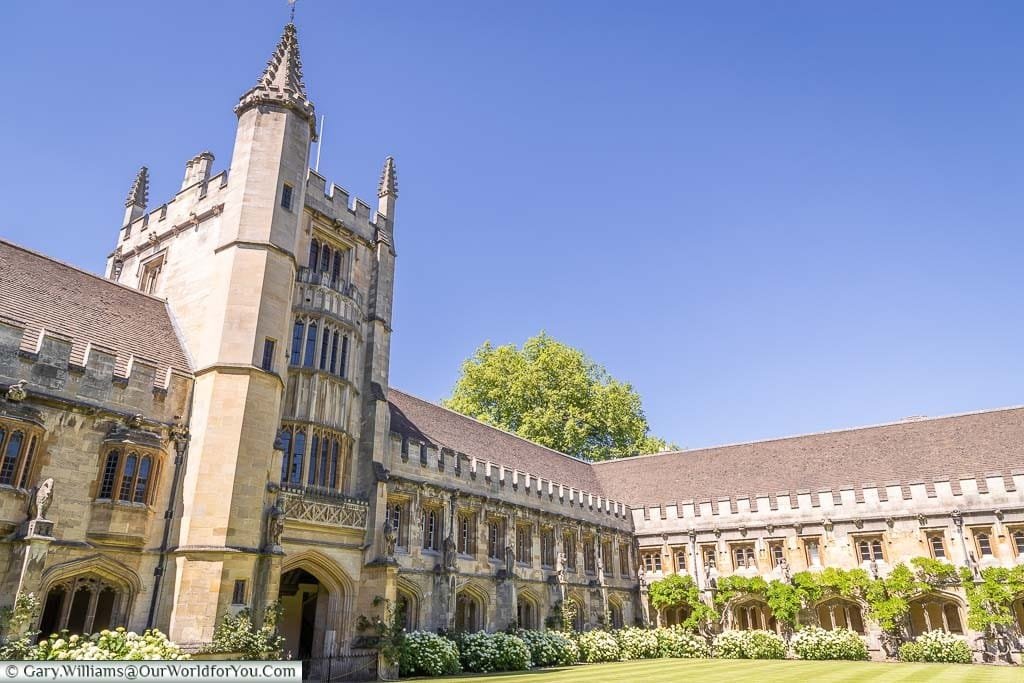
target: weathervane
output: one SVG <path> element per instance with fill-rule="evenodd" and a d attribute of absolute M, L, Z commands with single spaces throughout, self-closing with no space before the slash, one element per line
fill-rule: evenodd
<path fill-rule="evenodd" d="M 287 0 L 290 7 L 290 19 L 289 23 L 294 23 L 295 12 L 295 8 L 297 0 Z"/>

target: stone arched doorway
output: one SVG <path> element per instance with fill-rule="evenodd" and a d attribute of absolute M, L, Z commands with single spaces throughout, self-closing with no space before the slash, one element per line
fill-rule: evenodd
<path fill-rule="evenodd" d="M 396 618 L 403 626 L 407 632 L 415 631 L 418 627 L 419 617 L 419 600 L 416 591 L 405 585 L 400 579 L 397 590 L 395 609 Z"/>
<path fill-rule="evenodd" d="M 840 598 L 832 598 L 821 602 L 816 605 L 815 609 L 819 624 L 823 628 L 827 630 L 844 629 L 849 629 L 863 635 L 865 631 L 863 616 L 861 608 L 856 602 Z"/>
<path fill-rule="evenodd" d="M 964 630 L 960 604 L 955 598 L 939 594 L 928 594 L 910 601 L 910 617 L 911 635 L 915 637 L 932 630 L 941 630 L 955 634 L 964 634 Z"/>
<path fill-rule="evenodd" d="M 621 602 L 616 598 L 609 598 L 608 605 L 610 624 L 612 628 L 622 628 L 624 624 L 623 610 Z"/>
<path fill-rule="evenodd" d="M 279 584 L 278 598 L 282 611 L 279 630 L 285 641 L 285 651 L 293 659 L 306 659 L 324 657 L 340 653 L 347 647 L 350 627 L 350 592 L 347 582 L 341 573 L 330 560 L 315 553 L 286 559 Z"/>

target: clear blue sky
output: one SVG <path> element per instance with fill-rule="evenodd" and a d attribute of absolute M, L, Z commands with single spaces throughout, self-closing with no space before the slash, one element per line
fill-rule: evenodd
<path fill-rule="evenodd" d="M 689 447 L 1024 403 L 1024 39 L 1024 5 L 1018 2 L 956 3 L 920 2 L 404 2 L 368 3 L 300 0 L 297 17 L 309 93 L 327 122 L 320 170 L 332 181 L 370 200 L 384 155 L 396 155 L 400 174 L 397 235 L 398 261 L 392 384 L 432 400 L 448 395 L 463 359 L 482 341 L 519 342 L 541 329 L 583 350 L 641 392 L 654 433 Z M 152 169 L 151 207 L 176 191 L 186 158 L 208 147 L 222 169 L 230 159 L 236 100 L 256 79 L 287 18 L 286 2 L 18 2 L 5 5 L 3 108 L 0 117 L 0 235 L 98 272 L 114 242 L 127 189 L 139 164 Z"/>

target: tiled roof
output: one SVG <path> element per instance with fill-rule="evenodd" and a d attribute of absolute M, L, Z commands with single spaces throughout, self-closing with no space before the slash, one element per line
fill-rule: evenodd
<path fill-rule="evenodd" d="M 391 387 L 388 392 L 392 431 L 405 436 L 463 453 L 470 457 L 490 462 L 569 486 L 597 495 L 603 495 L 592 467 L 589 463 L 574 458 L 395 389 Z"/>
<path fill-rule="evenodd" d="M 167 302 L 0 239 L 0 321 L 24 328 L 22 350 L 34 351 L 41 330 L 72 341 L 71 363 L 82 364 L 88 344 L 116 355 L 118 372 L 124 372 L 130 356 L 156 366 L 159 373 L 170 367 L 184 373 L 192 371 L 189 357 L 175 327 Z"/>
<path fill-rule="evenodd" d="M 911 420 L 897 423 L 680 452 L 643 456 L 594 464 L 593 468 L 608 496 L 636 507 L 732 497 L 769 496 L 782 492 L 834 490 L 869 485 L 903 484 L 982 477 L 988 473 L 1024 473 L 1024 406 L 945 417 Z"/>

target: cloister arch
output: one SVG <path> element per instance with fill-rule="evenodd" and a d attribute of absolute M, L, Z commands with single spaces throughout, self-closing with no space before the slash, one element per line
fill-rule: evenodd
<path fill-rule="evenodd" d="M 730 607 L 730 613 L 732 617 L 732 627 L 737 630 L 761 630 L 778 631 L 776 620 L 768 604 L 762 599 L 755 597 L 743 597 L 734 601 Z"/>
<path fill-rule="evenodd" d="M 616 596 L 610 594 L 608 601 L 608 608 L 611 628 L 621 628 L 624 626 L 623 607 L 621 600 Z"/>
<path fill-rule="evenodd" d="M 910 623 L 911 635 L 916 637 L 929 630 L 941 630 L 955 634 L 964 634 L 963 604 L 959 598 L 952 594 L 940 592 L 934 592 L 922 595 L 910 600 Z"/>
<path fill-rule="evenodd" d="M 535 630 L 541 628 L 540 609 L 540 601 L 536 595 L 531 591 L 527 589 L 519 592 L 517 596 L 517 623 L 520 628 Z"/>
<path fill-rule="evenodd" d="M 471 632 L 485 629 L 487 624 L 486 607 L 489 601 L 489 597 L 485 589 L 473 583 L 469 583 L 458 590 L 455 605 L 455 631 L 460 632 Z"/>
<path fill-rule="evenodd" d="M 99 632 L 104 629 L 126 626 L 134 600 L 142 586 L 136 574 L 125 566 L 104 556 L 97 555 L 53 566 L 43 572 L 40 594 L 44 596 L 37 626 L 44 637 L 63 630 L 78 634 Z"/>
<path fill-rule="evenodd" d="M 420 608 L 422 604 L 422 596 L 418 587 L 412 582 L 399 575 L 397 582 L 396 599 L 395 609 L 397 614 L 401 615 L 401 622 L 407 631 L 413 631 L 419 627 L 420 617 Z"/>
<path fill-rule="evenodd" d="M 585 601 L 579 595 L 573 594 L 566 598 L 569 603 L 571 603 L 574 609 L 572 628 L 578 632 L 583 632 L 586 626 Z"/>
<path fill-rule="evenodd" d="M 862 635 L 866 632 L 864 622 L 862 605 L 853 600 L 837 597 L 832 597 L 820 601 L 814 606 L 820 627 L 827 630 L 833 630 L 842 628 L 852 630 Z"/>
<path fill-rule="evenodd" d="M 669 626 L 680 625 L 690 616 L 691 610 L 689 607 L 684 605 L 664 608 L 661 612 L 661 626 Z"/>
<path fill-rule="evenodd" d="M 286 557 L 282 565 L 278 596 L 282 611 L 280 631 L 285 638 L 285 650 L 295 659 L 308 659 L 336 654 L 347 646 L 350 636 L 354 590 L 352 581 L 334 561 L 316 550 Z"/>

